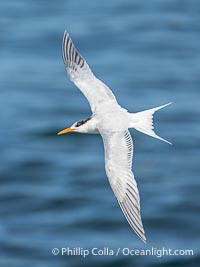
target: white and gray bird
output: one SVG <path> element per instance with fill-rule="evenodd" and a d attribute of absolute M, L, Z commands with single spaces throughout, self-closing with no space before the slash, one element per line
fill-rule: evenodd
<path fill-rule="evenodd" d="M 95 134 L 100 134 L 103 140 L 105 153 L 105 169 L 112 189 L 125 217 L 132 228 L 139 237 L 145 242 L 146 242 L 145 234 L 141 218 L 140 209 L 140 199 L 137 184 L 132 171 L 133 142 L 128 128 L 133 128 L 141 132 L 169 143 L 171 143 L 155 134 L 153 130 L 153 116 L 154 112 L 172 103 L 170 103 L 154 108 L 140 112 L 134 113 L 130 113 L 119 105 L 111 90 L 101 81 L 97 79 L 84 59 L 79 53 L 75 47 L 68 33 L 65 31 L 62 44 L 62 51 L 64 63 L 68 74 L 72 82 L 78 87 L 88 100 L 93 114 L 89 118 L 75 122 L 72 126 L 61 131 L 57 134 L 63 134 L 73 132 Z"/>

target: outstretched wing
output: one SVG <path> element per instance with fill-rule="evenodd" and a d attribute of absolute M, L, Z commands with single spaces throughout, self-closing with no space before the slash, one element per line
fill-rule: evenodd
<path fill-rule="evenodd" d="M 126 218 L 128 222 L 137 235 L 145 242 L 146 242 L 145 234 L 142 223 L 140 212 L 140 199 L 136 181 L 135 181 L 132 168 L 133 145 L 131 136 L 128 130 L 121 132 L 114 132 L 110 134 L 106 134 L 102 131 L 100 131 L 103 139 L 105 152 L 105 163 L 106 171 L 111 187 Z"/>
<path fill-rule="evenodd" d="M 75 47 L 68 33 L 65 31 L 63 38 L 62 46 L 62 50 L 63 58 L 68 74 L 72 82 L 80 89 L 87 99 L 89 101 L 92 111 L 94 111 L 98 105 L 105 104 L 106 102 L 117 103 L 116 99 L 112 92 L 105 84 L 95 77 L 88 65 L 84 59 L 79 53 Z"/>

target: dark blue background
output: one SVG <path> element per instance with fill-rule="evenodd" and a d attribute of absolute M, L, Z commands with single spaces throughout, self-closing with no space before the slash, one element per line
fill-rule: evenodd
<path fill-rule="evenodd" d="M 200 2 L 193 0 L 156 0 L 146 1 L 136 0 L 86 1 L 77 0 L 47 1 L 5 0 L 0 2 L 0 118 L 1 125 L 0 138 L 1 163 L 0 168 L 0 266 L 12 267 L 35 266 L 39 267 L 90 266 L 199 266 L 199 236 L 200 184 L 199 180 L 200 166 L 200 126 L 199 122 L 200 112 Z M 70 81 L 66 75 L 61 55 L 62 34 L 67 29 L 79 50 L 87 60 L 96 75 L 111 87 L 121 105 L 133 112 L 155 107 L 172 101 L 173 105 L 159 112 L 155 117 L 155 126 L 159 135 L 173 142 L 171 146 L 131 130 L 134 141 L 135 150 L 133 166 L 141 197 L 141 211 L 148 241 L 146 246 L 135 236 L 123 217 L 108 183 L 104 168 L 104 153 L 101 138 L 96 135 L 71 134 L 57 137 L 56 132 L 90 115 L 90 109 L 86 100 Z M 85 259 L 80 257 L 52 256 L 51 249 L 55 247 L 68 247 L 79 246 L 85 248 L 109 246 L 114 249 L 118 247 L 140 248 L 163 247 L 174 249 L 195 249 L 195 255 L 191 257 L 175 256 L 159 258 L 139 256 L 97 257 L 91 256 Z"/>

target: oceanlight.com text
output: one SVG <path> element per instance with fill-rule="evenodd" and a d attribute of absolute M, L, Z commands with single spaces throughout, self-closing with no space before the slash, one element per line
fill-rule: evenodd
<path fill-rule="evenodd" d="M 54 255 L 71 256 L 80 256 L 84 258 L 88 256 L 88 255 L 97 256 L 116 256 L 120 255 L 127 256 L 152 256 L 160 258 L 166 256 L 193 256 L 195 252 L 191 249 L 175 249 L 167 248 L 163 247 L 160 249 L 153 247 L 149 249 L 134 249 L 126 247 L 122 248 L 115 248 L 115 249 L 107 247 L 100 248 L 96 247 L 88 249 L 81 247 L 62 247 L 61 249 L 55 248 L 52 249 L 52 254 Z"/>

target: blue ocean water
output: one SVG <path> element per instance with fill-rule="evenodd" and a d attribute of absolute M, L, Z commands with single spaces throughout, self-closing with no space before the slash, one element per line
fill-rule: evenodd
<path fill-rule="evenodd" d="M 90 266 L 137 266 L 141 267 L 158 266 L 199 266 L 200 229 L 199 224 L 200 199 L 199 195 L 200 185 L 199 177 L 200 139 L 200 88 L 200 2 L 193 0 L 161 0 L 141 1 L 137 0 L 97 1 L 81 0 L 39 1 L 12 0 L 0 2 L 0 21 L 1 25 L 0 44 L 0 99 L 1 117 L 0 146 L 1 155 L 0 174 L 0 266 L 12 267 L 35 266 L 39 267 Z M 134 145 L 134 155 L 133 168 L 140 192 L 142 217 L 148 243 L 144 244 L 136 237 L 126 222 L 111 191 L 104 169 L 104 152 L 100 136 L 72 134 L 57 137 L 56 133 L 79 119 L 87 118 L 91 113 L 89 105 L 78 89 L 69 81 L 65 71 L 61 54 L 62 35 L 65 29 L 68 30 L 78 49 L 85 58 L 98 78 L 102 79 L 112 90 L 120 104 L 133 113 L 170 102 L 174 104 L 155 115 L 155 126 L 157 133 L 174 144 L 171 146 L 132 130 Z M 119 248 L 142 249 L 160 248 L 181 249 L 194 249 L 194 256 L 126 256 L 121 254 L 117 256 L 70 256 L 52 255 L 52 248 L 77 247 L 88 249 L 108 247 L 114 250 Z"/>

